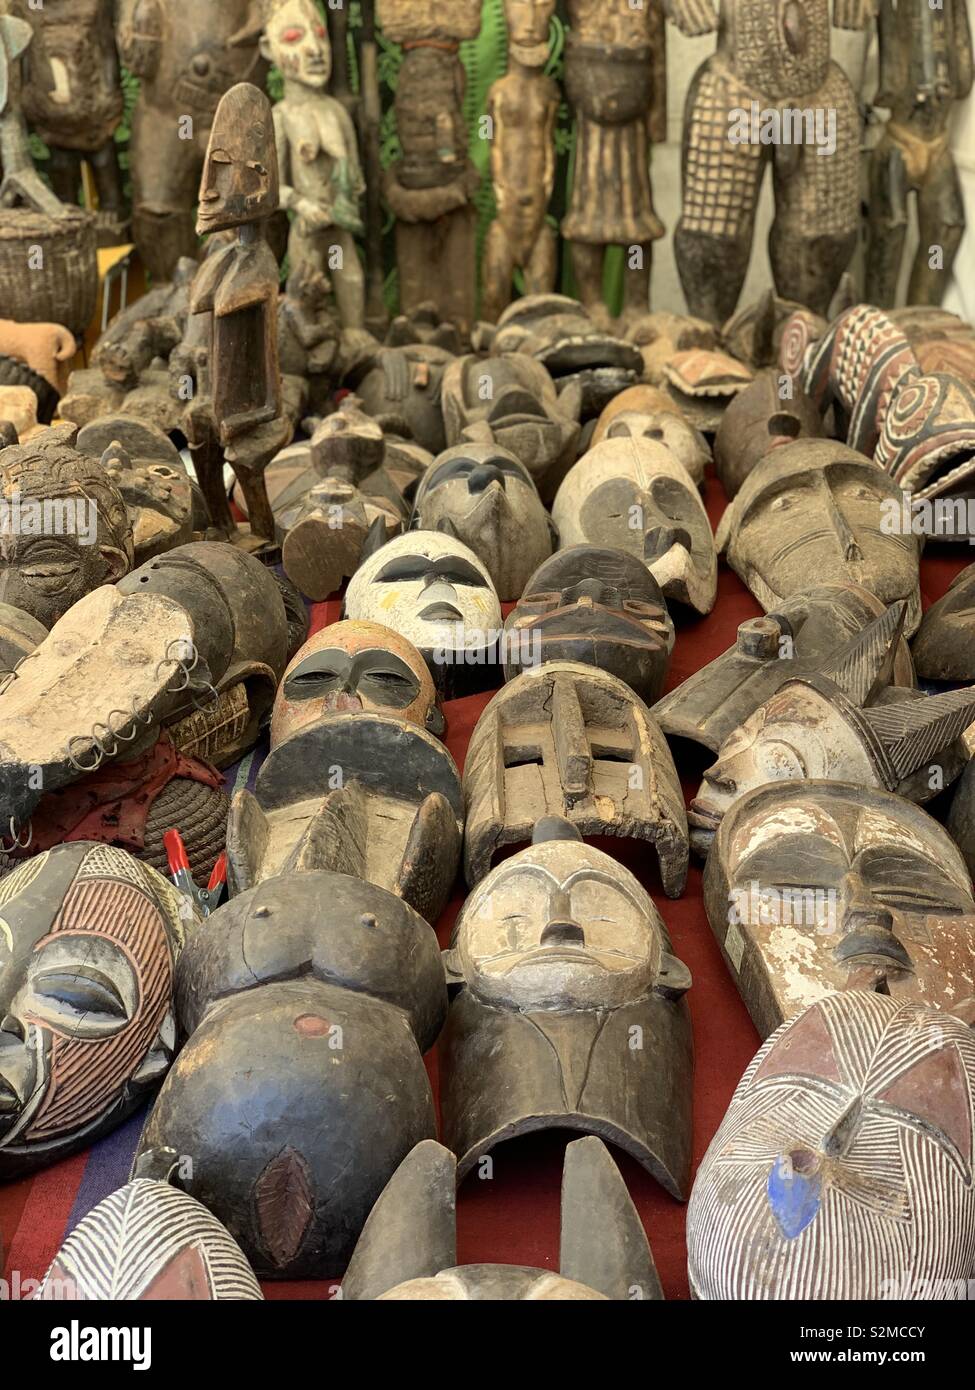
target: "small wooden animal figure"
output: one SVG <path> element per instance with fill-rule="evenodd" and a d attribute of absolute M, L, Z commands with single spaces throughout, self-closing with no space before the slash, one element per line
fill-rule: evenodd
<path fill-rule="evenodd" d="M 288 244 L 292 272 L 307 268 L 326 275 L 330 272 L 343 328 L 364 327 L 364 277 L 353 236 L 364 231 L 359 204 L 365 189 L 354 124 L 342 104 L 325 91 L 333 65 L 327 29 L 313 0 L 277 0 L 267 22 L 261 44 L 262 55 L 279 68 L 284 78 L 284 97 L 274 108 L 274 125 L 281 180 L 281 206 L 295 213 Z"/>
<path fill-rule="evenodd" d="M 555 180 L 554 128 L 561 98 L 557 84 L 542 71 L 549 54 L 548 31 L 556 0 L 505 0 L 505 15 L 509 32 L 509 66 L 507 74 L 492 85 L 487 97 L 487 112 L 493 127 L 491 165 L 498 215 L 488 228 L 484 254 L 484 283 L 481 311 L 483 319 L 494 323 L 512 298 L 512 276 L 516 269 L 523 272 L 526 294 L 549 293 L 555 289 L 557 266 L 557 232 L 545 219 Z"/>

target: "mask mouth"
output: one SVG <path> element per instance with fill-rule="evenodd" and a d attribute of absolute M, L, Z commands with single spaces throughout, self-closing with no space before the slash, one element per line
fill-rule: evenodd
<path fill-rule="evenodd" d="M 453 624 L 463 622 L 463 615 L 459 609 L 453 605 L 444 601 L 433 603 L 418 614 L 421 620 L 431 622 L 449 623 Z"/>

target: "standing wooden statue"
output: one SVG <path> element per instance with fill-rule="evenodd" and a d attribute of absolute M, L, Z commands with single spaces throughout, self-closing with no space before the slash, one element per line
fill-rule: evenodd
<path fill-rule="evenodd" d="M 364 232 L 359 203 L 365 188 L 358 152 L 355 127 L 343 104 L 325 91 L 333 67 L 328 32 L 314 0 L 277 0 L 269 16 L 261 44 L 262 55 L 281 70 L 284 81 L 283 99 L 273 109 L 281 187 L 281 206 L 295 214 L 291 225 L 289 249 L 291 271 L 331 275 L 342 326 L 346 328 L 364 327 L 364 278 L 353 235 Z"/>
<path fill-rule="evenodd" d="M 28 123 L 50 149 L 47 170 L 57 196 L 68 205 L 76 202 L 81 184 L 81 163 L 87 160 L 97 189 L 99 239 L 105 244 L 115 244 L 124 236 L 125 222 L 121 179 L 114 134 L 123 116 L 124 102 L 115 33 L 117 0 L 46 0 L 39 6 L 36 0 L 13 0 L 8 10 L 30 24 L 35 36 L 24 60 L 23 110 Z"/>
<path fill-rule="evenodd" d="M 472 200 L 481 180 L 468 155 L 468 135 L 462 109 L 466 74 L 458 55 L 459 43 L 479 35 L 482 0 L 379 0 L 378 15 L 385 37 L 403 46 L 406 55 L 397 82 L 395 109 L 401 156 L 386 172 L 384 190 L 387 203 L 396 218 L 396 245 L 401 311 L 407 315 L 425 303 L 434 302 L 439 318 L 469 329 L 475 313 L 476 215 Z"/>
<path fill-rule="evenodd" d="M 949 122 L 953 105 L 970 94 L 973 80 L 972 38 L 965 0 L 945 0 L 936 7 L 927 0 L 880 0 L 878 23 L 880 47 L 880 89 L 874 103 L 891 111 L 883 138 L 874 151 L 871 160 L 866 301 L 885 308 L 894 306 L 907 229 L 909 193 L 916 194 L 920 241 L 909 284 L 908 303 L 939 305 L 965 228 L 964 200 L 949 143 Z"/>
<path fill-rule="evenodd" d="M 202 4 L 181 0 L 124 0 L 119 42 L 123 63 L 140 81 L 140 92 L 132 120 L 131 165 L 133 184 L 133 232 L 142 260 L 156 281 L 170 280 L 180 257 L 197 255 L 198 247 L 192 216 L 211 125 L 220 99 L 235 83 L 250 79 L 263 84 L 264 67 L 258 47 L 263 21 L 263 0 L 206 0 Z"/>
<path fill-rule="evenodd" d="M 211 412 L 225 460 L 233 467 L 245 496 L 251 533 L 249 545 L 256 549 L 274 542 L 275 526 L 263 475 L 269 461 L 291 439 L 291 425 L 283 418 L 277 344 L 278 265 L 265 239 L 265 224 L 279 206 L 279 182 L 271 103 L 250 83 L 240 83 L 223 96 L 214 119 L 200 191 L 198 235 L 234 231 L 237 235 L 207 256 L 194 281 L 190 298 L 191 313 L 213 315 L 208 356 Z M 200 450 L 193 456 L 207 502 L 222 491 L 222 462 L 218 450 Z"/>
<path fill-rule="evenodd" d="M 561 231 L 569 243 L 580 297 L 591 314 L 604 315 L 602 296 L 604 256 L 609 246 L 623 246 L 627 259 L 624 312 L 634 315 L 648 312 L 653 241 L 665 234 L 653 207 L 649 168 L 651 141 L 665 138 L 666 102 L 663 13 L 658 0 L 568 0 L 571 25 L 565 65 L 566 91 L 577 121 L 574 175 L 568 212 Z"/>
<path fill-rule="evenodd" d="M 488 229 L 484 252 L 484 278 L 481 317 L 494 323 L 512 299 L 512 276 L 517 268 L 523 272 L 526 294 L 550 293 L 555 289 L 558 250 L 556 230 L 545 220 L 554 185 L 556 164 L 554 137 L 556 120 L 561 98 L 557 84 L 542 71 L 549 55 L 549 27 L 557 0 L 505 0 L 505 13 L 509 34 L 509 65 L 507 74 L 492 85 L 487 97 L 487 113 L 492 123 L 491 169 L 498 213 Z"/>
<path fill-rule="evenodd" d="M 711 8 L 709 25 L 701 26 L 703 0 L 667 0 L 673 17 L 684 33 L 695 34 L 718 27 L 718 51 L 699 68 L 688 91 L 683 134 L 683 213 L 674 238 L 678 269 L 691 315 L 722 325 L 734 312 L 749 267 L 759 195 L 767 166 L 772 163 L 776 210 L 769 246 L 774 281 L 780 296 L 797 301 L 824 316 L 855 249 L 860 215 L 859 162 L 860 126 L 857 98 L 845 73 L 830 57 L 830 0 L 722 0 L 720 24 Z M 833 20 L 840 29 L 864 29 L 872 16 L 874 0 L 833 0 Z"/>

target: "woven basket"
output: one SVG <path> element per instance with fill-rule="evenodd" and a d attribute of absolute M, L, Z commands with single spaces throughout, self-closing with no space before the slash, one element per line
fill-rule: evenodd
<path fill-rule="evenodd" d="M 226 844 L 226 827 L 230 804 L 224 791 L 181 777 L 175 777 L 154 800 L 147 814 L 144 849 L 135 856 L 168 877 L 169 873 L 167 853 L 163 841 L 164 832 L 172 828 L 180 829 L 195 882 L 201 887 L 206 886 L 216 861 Z"/>
<path fill-rule="evenodd" d="M 81 208 L 67 208 L 63 218 L 55 219 L 29 209 L 14 209 L 0 213 L 0 283 L 3 287 L 3 316 L 22 323 L 43 322 L 62 324 L 77 336 L 83 336 L 95 312 L 99 288 L 95 217 Z M 36 247 L 41 249 L 43 265 L 31 268 L 37 257 Z"/>

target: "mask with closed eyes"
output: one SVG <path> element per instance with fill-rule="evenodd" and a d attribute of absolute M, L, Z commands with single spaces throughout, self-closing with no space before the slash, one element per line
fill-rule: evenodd
<path fill-rule="evenodd" d="M 345 616 L 350 619 L 372 621 L 388 626 L 413 643 L 432 667 L 446 664 L 443 658 L 473 656 L 492 646 L 502 625 L 500 603 L 486 567 L 463 542 L 441 532 L 415 531 L 392 540 L 368 557 L 354 574 L 345 596 Z"/>
<path fill-rule="evenodd" d="M 648 1167 L 671 1192 L 681 1192 L 687 1177 L 685 1162 L 690 1107 L 674 1100 L 689 1079 L 684 993 L 690 986 L 689 972 L 672 954 L 666 929 L 648 894 L 628 870 L 589 844 L 567 820 L 553 816 L 538 822 L 531 847 L 500 863 L 472 892 L 458 918 L 446 958 L 449 979 L 462 985 L 450 1011 L 442 1045 L 441 1096 L 445 1141 L 458 1155 L 460 1176 L 499 1139 L 550 1126 L 591 1130 L 622 1145 Z M 629 1051 L 625 1038 L 642 1037 L 642 1047 Z"/>
<path fill-rule="evenodd" d="M 220 102 L 213 121 L 201 183 L 197 233 L 203 235 L 265 220 L 277 209 L 279 197 L 279 173 L 270 103 L 263 93 L 250 83 L 242 82 L 228 90 Z"/>
<path fill-rule="evenodd" d="M 422 530 L 442 530 L 456 536 L 477 554 L 487 569 L 502 603 L 519 599 L 529 576 L 553 550 L 552 524 L 529 473 L 512 453 L 492 445 L 461 445 L 442 453 L 422 478 L 415 499 L 413 526 Z"/>
<path fill-rule="evenodd" d="M 675 600 L 702 614 L 710 612 L 716 598 L 717 562 L 711 527 L 699 495 L 685 468 L 656 440 L 629 436 L 605 440 L 587 453 L 568 473 L 553 504 L 553 516 L 563 546 L 585 543 L 622 548 L 642 560 L 669 600 Z"/>
<path fill-rule="evenodd" d="M 964 1296 L 975 1238 L 975 1189 L 972 1178 L 975 1039 L 961 1018 L 877 993 L 855 990 L 830 995 L 784 1025 L 765 1044 L 745 1073 L 697 1174 L 687 1216 L 688 1264 L 692 1295 L 706 1300 L 938 1299 Z"/>
<path fill-rule="evenodd" d="M 829 669 L 786 682 L 721 745 L 716 763 L 705 773 L 699 793 L 688 809 L 692 848 L 706 856 L 723 815 L 740 796 L 766 783 L 815 780 L 846 781 L 899 793 L 916 802 L 928 801 L 960 774 L 968 755 L 958 740 L 975 717 L 975 688 L 965 688 L 931 697 L 887 686 L 906 608 L 902 602 L 891 609 L 837 654 Z"/>
<path fill-rule="evenodd" d="M 724 817 L 705 873 L 705 901 L 711 925 L 759 1032 L 766 1037 L 786 1019 L 830 993 L 852 986 L 872 988 L 882 980 L 886 991 L 897 1000 L 950 1010 L 975 993 L 975 908 L 969 875 L 958 849 L 939 824 L 914 804 L 886 791 L 840 782 L 811 781 L 762 787 L 738 799 Z"/>
<path fill-rule="evenodd" d="M 918 571 L 920 548 L 918 537 L 906 533 L 902 523 L 903 495 L 895 483 L 875 464 L 844 445 L 825 440 L 802 440 L 772 450 L 748 477 L 721 520 L 716 537 L 717 548 L 767 612 L 773 612 L 780 601 L 808 588 L 809 576 L 845 580 L 863 586 L 888 605 L 904 599 L 909 603 L 904 635 L 915 633 L 921 617 Z"/>
<path fill-rule="evenodd" d="M 181 897 L 161 876 L 120 849 L 80 842 L 58 846 L 18 868 L 0 883 L 0 1174 L 5 1179 L 38 1169 L 81 1148 L 118 1126 L 160 1081 L 173 1057 L 175 1038 L 172 995 L 175 964 L 185 937 Z"/>
<path fill-rule="evenodd" d="M 292 734 L 330 713 L 363 712 L 393 715 L 437 734 L 443 733 L 444 723 L 428 667 L 412 644 L 392 630 L 375 623 L 347 621 L 329 626 L 310 639 L 295 656 L 284 676 L 274 706 L 271 727 L 272 750 Z"/>

